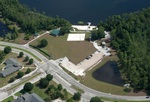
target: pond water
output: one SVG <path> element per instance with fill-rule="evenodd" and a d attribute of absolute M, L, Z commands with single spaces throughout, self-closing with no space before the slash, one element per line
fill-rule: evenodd
<path fill-rule="evenodd" d="M 9 32 L 9 30 L 6 25 L 1 22 L 0 23 L 0 35 L 1 37 Z"/>
<path fill-rule="evenodd" d="M 124 81 L 121 79 L 121 76 L 116 62 L 114 61 L 108 61 L 107 63 L 100 68 L 98 69 L 94 72 L 93 72 L 92 76 L 96 79 L 100 81 L 101 81 L 112 84 L 120 86 L 123 86 L 124 85 Z"/>
<path fill-rule="evenodd" d="M 45 12 L 45 14 L 52 17 L 56 17 L 56 15 L 57 15 L 64 18 L 68 20 L 73 24 L 79 22 L 77 21 L 92 22 L 92 24 L 96 24 L 101 20 L 105 20 L 108 16 L 125 13 L 136 11 L 140 9 L 149 7 L 150 5 L 150 0 L 18 0 L 22 3 L 28 6 L 33 9 L 34 8 L 36 8 L 36 10 L 42 12 L 40 13 Z"/>

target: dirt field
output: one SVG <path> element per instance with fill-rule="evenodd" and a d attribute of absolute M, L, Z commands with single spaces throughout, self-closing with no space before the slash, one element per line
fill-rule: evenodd
<path fill-rule="evenodd" d="M 93 46 L 89 41 L 73 42 L 67 42 L 67 37 L 68 35 L 61 36 L 57 37 L 54 37 L 48 34 L 46 34 L 30 44 L 36 46 L 40 40 L 44 38 L 47 39 L 48 42 L 48 46 L 44 48 L 41 49 L 51 55 L 52 55 L 52 58 L 55 59 L 67 56 L 70 60 L 71 61 L 75 64 L 77 64 L 81 61 L 83 60 L 88 56 L 96 51 L 96 50 Z"/>

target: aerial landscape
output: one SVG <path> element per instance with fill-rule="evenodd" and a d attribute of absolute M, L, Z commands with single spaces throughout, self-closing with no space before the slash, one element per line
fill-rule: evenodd
<path fill-rule="evenodd" d="M 72 0 L 14 0 L 0 0 L 0 102 L 150 102 L 150 23 L 150 0 Z"/>

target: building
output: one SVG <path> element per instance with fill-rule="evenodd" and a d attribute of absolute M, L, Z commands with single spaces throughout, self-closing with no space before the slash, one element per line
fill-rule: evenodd
<path fill-rule="evenodd" d="M 54 36 L 58 36 L 60 33 L 60 29 L 54 29 L 49 33 Z"/>
<path fill-rule="evenodd" d="M 7 59 L 4 63 L 6 65 L 3 71 L 0 72 L 0 76 L 3 77 L 5 77 L 17 71 L 22 68 L 22 65 L 17 61 L 13 58 L 11 58 Z"/>
<path fill-rule="evenodd" d="M 42 98 L 37 95 L 38 94 L 33 93 L 31 94 L 27 93 L 25 94 L 20 96 L 15 100 L 12 102 L 45 102 Z"/>

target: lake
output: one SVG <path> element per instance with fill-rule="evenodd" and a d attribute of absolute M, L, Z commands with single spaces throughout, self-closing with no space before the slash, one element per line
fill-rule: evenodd
<path fill-rule="evenodd" d="M 96 24 L 101 20 L 103 20 L 104 21 L 108 16 L 131 12 L 139 10 L 143 8 L 146 8 L 150 6 L 150 0 L 18 0 L 22 3 L 30 7 L 31 8 L 36 8 L 36 10 L 42 13 L 43 12 L 45 12 L 45 14 L 52 17 L 56 17 L 57 15 L 64 18 L 68 20 L 72 23 L 75 24 L 79 21 L 89 22 L 89 21 L 93 23 L 91 24 Z"/>
<path fill-rule="evenodd" d="M 120 86 L 123 86 L 124 85 L 124 81 L 121 79 L 121 76 L 116 62 L 114 61 L 108 61 L 107 63 L 100 68 L 98 69 L 94 72 L 93 72 L 92 76 L 96 79 L 100 81 L 101 81 L 112 84 Z"/>

